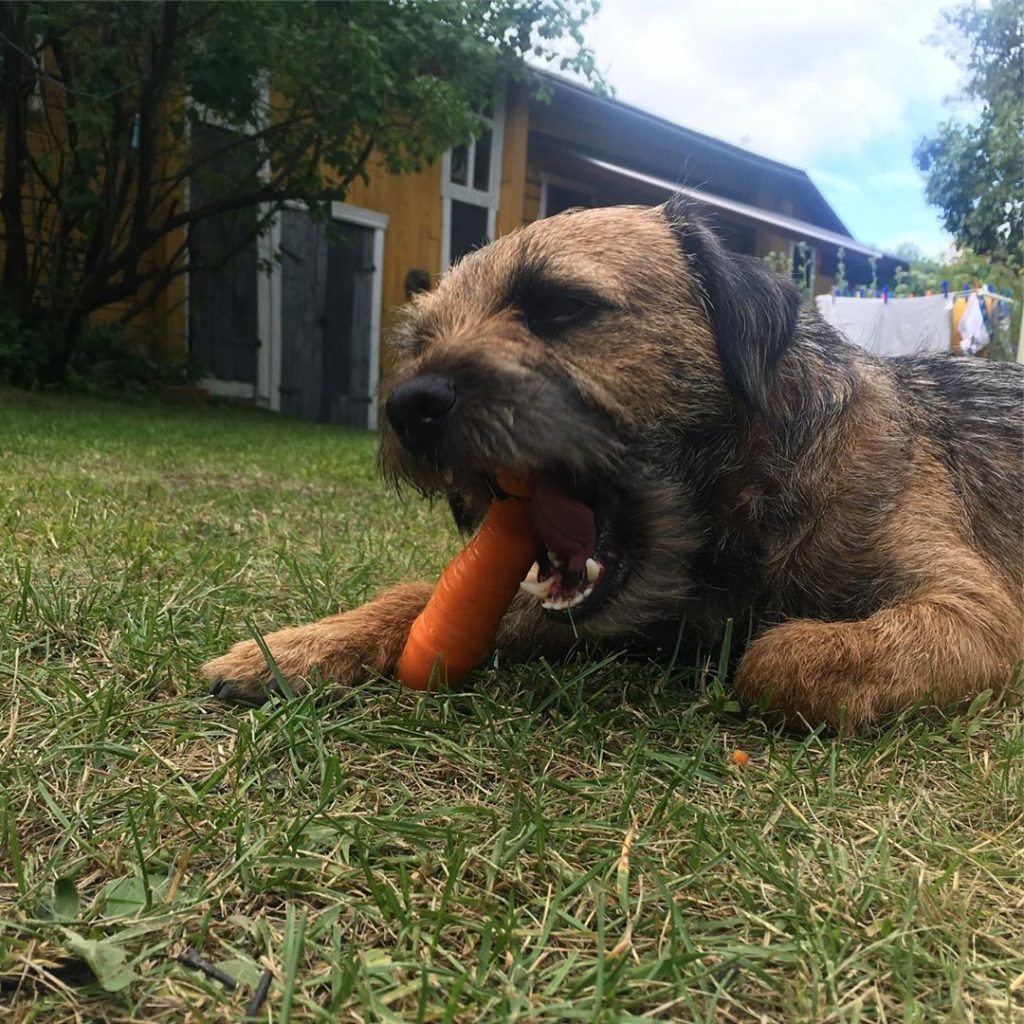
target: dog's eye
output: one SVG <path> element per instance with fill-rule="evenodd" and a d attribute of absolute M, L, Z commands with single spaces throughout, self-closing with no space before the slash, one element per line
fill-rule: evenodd
<path fill-rule="evenodd" d="M 533 333 L 543 337 L 581 323 L 599 310 L 599 305 L 590 299 L 566 293 L 550 293 L 530 298 L 521 303 L 521 314 L 524 321 Z"/>

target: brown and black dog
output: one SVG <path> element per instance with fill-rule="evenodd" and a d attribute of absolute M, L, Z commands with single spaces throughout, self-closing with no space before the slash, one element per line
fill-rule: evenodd
<path fill-rule="evenodd" d="M 428 294 L 416 297 L 393 341 L 395 356 L 380 456 L 386 473 L 428 494 L 446 495 L 461 528 L 475 527 L 495 490 L 495 467 L 536 472 L 542 533 L 537 569 L 502 624 L 496 644 L 506 660 L 567 653 L 580 637 L 612 641 L 621 648 L 687 630 L 713 641 L 729 618 L 754 626 L 735 678 L 741 695 L 812 723 L 857 725 L 929 697 L 942 704 L 1007 685 L 1024 650 L 1024 367 L 967 358 L 877 359 L 844 342 L 787 282 L 755 259 L 730 254 L 690 207 L 675 200 L 659 208 L 627 207 L 573 211 L 533 224 L 466 257 Z M 272 655 L 294 689 L 301 692 L 311 675 L 342 685 L 392 668 L 433 585 L 407 582 L 356 609 L 265 637 Z M 244 641 L 203 668 L 213 692 L 227 701 L 259 702 L 272 679 L 257 644 Z"/>

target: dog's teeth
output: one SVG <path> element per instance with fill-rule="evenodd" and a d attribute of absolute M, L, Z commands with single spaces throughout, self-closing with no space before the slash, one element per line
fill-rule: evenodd
<path fill-rule="evenodd" d="M 592 584 L 596 583 L 601 573 L 601 565 L 594 558 L 588 558 L 585 565 L 586 569 L 586 574 L 588 582 Z"/>
<path fill-rule="evenodd" d="M 593 588 L 590 588 L 590 590 L 576 593 L 569 597 L 560 598 L 556 598 L 543 602 L 542 608 L 549 610 L 567 610 L 577 606 L 584 601 Z"/>
<path fill-rule="evenodd" d="M 582 595 L 584 599 L 589 597 L 594 591 L 594 586 L 590 585 L 584 590 Z"/>
<path fill-rule="evenodd" d="M 528 582 L 535 583 L 539 581 L 540 575 L 540 567 L 538 562 L 534 562 L 524 579 Z"/>
<path fill-rule="evenodd" d="M 542 600 L 546 598 L 554 583 L 553 579 L 549 579 L 542 582 L 536 581 L 525 580 L 520 583 L 520 589 L 532 596 L 538 599 Z"/>

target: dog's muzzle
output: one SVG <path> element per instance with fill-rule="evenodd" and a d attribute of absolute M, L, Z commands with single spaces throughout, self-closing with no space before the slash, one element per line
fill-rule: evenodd
<path fill-rule="evenodd" d="M 494 496 L 503 496 L 495 475 L 500 466 L 536 478 L 536 490 L 531 503 L 531 516 L 537 540 L 536 563 L 520 586 L 551 618 L 581 620 L 594 615 L 621 591 L 631 570 L 630 552 L 634 531 L 628 512 L 628 491 L 620 474 L 609 467 L 618 464 L 618 439 L 608 437 L 607 424 L 587 406 L 569 383 L 561 383 L 556 377 L 539 375 L 525 383 L 517 376 L 507 381 L 477 366 L 421 372 L 395 386 L 384 404 L 388 423 L 401 452 L 391 445 L 387 457 L 397 476 L 411 481 L 425 494 L 446 494 L 460 528 L 477 524 Z"/>
<path fill-rule="evenodd" d="M 454 381 L 449 377 L 439 374 L 422 374 L 398 386 L 390 395 L 386 403 L 386 416 L 403 446 L 414 454 L 429 455 L 436 453 L 445 437 L 451 418 L 458 406 L 458 394 Z"/>

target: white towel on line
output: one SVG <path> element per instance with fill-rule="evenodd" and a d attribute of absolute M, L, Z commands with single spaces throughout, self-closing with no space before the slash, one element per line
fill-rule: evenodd
<path fill-rule="evenodd" d="M 848 340 L 874 355 L 889 356 L 942 353 L 950 351 L 951 302 L 942 295 L 908 299 L 888 299 L 838 297 L 823 295 L 816 298 L 817 308 L 825 320 L 846 336 Z"/>

